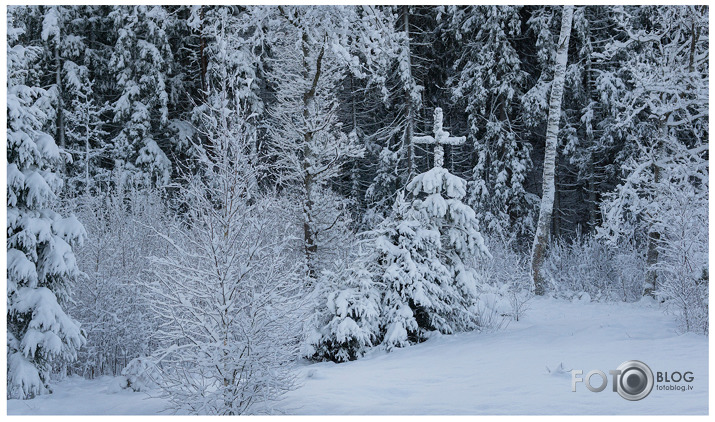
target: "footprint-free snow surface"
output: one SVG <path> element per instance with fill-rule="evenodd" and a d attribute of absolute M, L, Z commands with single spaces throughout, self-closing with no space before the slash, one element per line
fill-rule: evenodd
<path fill-rule="evenodd" d="M 298 369 L 301 386 L 276 407 L 289 414 L 708 414 L 708 340 L 706 336 L 691 334 L 678 334 L 673 317 L 663 313 L 659 305 L 646 301 L 634 304 L 569 302 L 538 298 L 530 302 L 530 309 L 520 322 L 512 322 L 504 330 L 488 333 L 467 333 L 433 338 L 422 344 L 388 353 L 377 351 L 358 361 L 340 364 L 326 363 L 300 365 Z M 117 382 L 109 377 L 89 381 L 74 377 L 53 386 L 56 393 L 27 401 L 8 400 L 8 414 L 161 414 L 165 404 L 162 400 L 113 387 Z M 612 390 L 612 380 L 608 372 L 628 360 L 638 360 L 647 364 L 655 375 L 691 372 L 693 376 L 692 382 L 656 382 L 651 394 L 639 401 L 628 401 Z M 571 369 L 581 369 L 584 376 L 592 370 L 602 370 L 608 377 L 608 384 L 602 392 L 590 392 L 583 383 L 578 383 L 573 393 Z M 601 378 L 597 374 L 590 380 L 594 388 L 601 384 Z"/>

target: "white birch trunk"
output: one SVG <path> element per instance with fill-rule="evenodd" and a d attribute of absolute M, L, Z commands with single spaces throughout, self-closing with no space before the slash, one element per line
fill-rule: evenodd
<path fill-rule="evenodd" d="M 543 178 L 542 198 L 538 223 L 531 254 L 532 268 L 532 277 L 534 282 L 535 294 L 542 296 L 545 292 L 545 282 L 541 270 L 550 236 L 552 215 L 554 202 L 555 186 L 554 180 L 556 152 L 563 90 L 568 50 L 574 6 L 563 6 L 562 21 L 556 56 L 556 63 L 549 105 L 549 112 L 546 135 L 546 141 Z"/>

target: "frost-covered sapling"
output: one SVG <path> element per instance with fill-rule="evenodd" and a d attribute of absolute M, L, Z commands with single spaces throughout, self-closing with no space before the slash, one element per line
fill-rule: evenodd
<path fill-rule="evenodd" d="M 208 139 L 204 146 L 198 146 L 200 174 L 189 177 L 179 199 L 188 207 L 183 219 L 173 226 L 170 235 L 159 233 L 167 246 L 153 260 L 154 277 L 145 285 L 153 299 L 150 304 L 153 312 L 162 319 L 157 335 L 161 347 L 151 355 L 160 369 L 160 386 L 173 410 L 191 413 L 230 415 L 271 412 L 273 403 L 293 386 L 292 363 L 297 356 L 301 324 L 304 319 L 302 285 L 295 263 L 289 260 L 290 225 L 281 220 L 275 199 L 260 194 L 251 148 L 255 130 L 242 113 L 241 101 L 233 97 L 226 81 L 215 90 L 201 130 Z"/>

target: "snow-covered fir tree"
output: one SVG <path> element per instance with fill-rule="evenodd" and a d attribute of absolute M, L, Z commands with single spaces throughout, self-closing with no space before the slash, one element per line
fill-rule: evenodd
<path fill-rule="evenodd" d="M 115 163 L 115 169 L 125 175 L 138 178 L 148 185 L 163 186 L 169 183 L 172 167 L 166 151 L 159 144 L 168 137 L 169 110 L 169 88 L 168 80 L 173 60 L 167 32 L 174 18 L 166 9 L 159 6 L 114 6 L 108 16 L 118 34 L 109 62 L 116 80 L 117 97 L 111 106 L 114 114 L 113 122 L 118 130 L 112 142 L 111 156 Z"/>
<path fill-rule="evenodd" d="M 31 69 L 40 52 L 37 47 L 25 46 L 21 42 L 24 29 L 16 25 L 13 19 L 15 8 L 8 10 L 8 61 L 7 192 L 7 398 L 30 398 L 49 391 L 51 363 L 59 360 L 72 361 L 85 340 L 78 323 L 62 310 L 70 298 L 72 279 L 79 275 L 72 246 L 81 243 L 85 235 L 85 229 L 74 216 L 64 217 L 53 210 L 57 194 L 63 182 L 56 171 L 61 160 L 60 151 L 54 140 L 45 130 L 51 105 L 46 91 L 36 85 L 38 81 L 31 78 Z"/>
<path fill-rule="evenodd" d="M 448 11 L 451 16 L 450 31 L 458 42 L 466 42 L 470 47 L 463 49 L 455 65 L 459 72 L 452 82 L 455 98 L 466 103 L 471 140 L 477 159 L 470 185 L 469 200 L 486 228 L 501 236 L 513 231 L 523 236 L 534 229 L 534 205 L 524 186 L 531 163 L 529 144 L 522 140 L 523 123 L 518 112 L 519 101 L 524 92 L 527 74 L 522 67 L 515 39 L 521 36 L 520 8 L 511 6 L 474 6 L 465 8 L 452 6 Z"/>
<path fill-rule="evenodd" d="M 342 362 L 353 360 L 362 356 L 372 347 L 377 345 L 381 338 L 381 328 L 380 324 L 382 316 L 381 308 L 382 286 L 374 280 L 377 255 L 367 242 L 361 242 L 355 245 L 358 251 L 346 267 L 343 260 L 333 268 L 322 270 L 320 287 L 321 300 L 325 300 L 325 305 L 316 317 L 319 327 L 309 332 L 305 349 L 302 354 L 312 359 Z"/>
<path fill-rule="evenodd" d="M 383 344 L 388 350 L 424 340 L 431 331 L 450 333 L 477 328 L 476 302 L 479 282 L 473 269 L 465 262 L 474 255 L 489 256 L 481 234 L 474 210 L 462 202 L 466 195 L 467 182 L 441 167 L 439 152 L 441 145 L 435 145 L 436 166 L 425 173 L 419 174 L 407 185 L 406 190 L 412 199 L 407 202 L 401 194 L 393 207 L 393 214 L 374 231 L 375 245 L 379 252 L 379 278 L 385 289 L 382 305 L 384 314 L 382 322 L 385 331 Z M 437 143 L 442 141 L 442 111 L 438 108 L 435 112 L 435 135 Z"/>

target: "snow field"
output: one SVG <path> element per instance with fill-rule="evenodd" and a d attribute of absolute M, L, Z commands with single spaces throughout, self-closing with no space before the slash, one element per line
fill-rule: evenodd
<path fill-rule="evenodd" d="M 488 333 L 464 333 L 448 336 L 437 336 L 421 344 L 387 353 L 375 350 L 360 360 L 339 364 L 329 363 L 303 364 L 297 369 L 302 386 L 287 395 L 277 408 L 288 414 L 708 414 L 708 337 L 694 334 L 677 334 L 674 317 L 663 313 L 659 305 L 645 300 L 635 304 L 574 302 L 537 298 L 529 301 L 530 309 L 520 322 L 511 322 L 505 330 Z M 116 381 L 109 376 L 91 381 L 73 377 L 56 386 L 54 394 L 24 401 L 8 400 L 8 414 L 159 414 L 166 403 L 159 399 L 115 387 Z M 693 385 L 690 391 L 668 391 L 655 389 L 641 401 L 628 401 L 611 391 L 610 376 L 607 388 L 599 393 L 590 392 L 583 383 L 577 384 L 577 392 L 571 392 L 571 373 L 555 370 L 562 363 L 564 370 L 581 369 L 584 375 L 595 368 L 607 373 L 626 360 L 642 360 L 654 371 L 692 371 L 695 379 L 690 383 L 681 382 L 676 385 Z M 597 387 L 599 380 L 595 377 L 592 384 Z"/>

